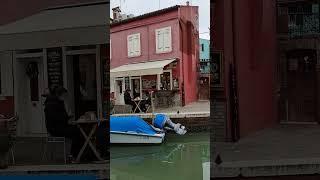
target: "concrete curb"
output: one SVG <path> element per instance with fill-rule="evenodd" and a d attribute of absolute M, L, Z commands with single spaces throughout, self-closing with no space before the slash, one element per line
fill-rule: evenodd
<path fill-rule="evenodd" d="M 169 117 L 174 119 L 175 118 L 191 118 L 206 117 L 210 117 L 210 112 L 190 112 L 186 113 L 154 113 L 155 114 L 150 113 L 138 114 L 140 113 L 132 114 L 114 114 L 111 116 L 138 116 L 142 118 L 151 118 L 155 116 L 153 115 L 161 114 L 165 114 Z"/>
<path fill-rule="evenodd" d="M 243 177 L 254 177 L 273 176 L 277 176 L 300 175 L 307 175 L 320 174 L 320 158 L 307 158 L 305 159 L 291 159 L 269 160 L 243 161 L 229 162 L 225 162 L 219 165 L 212 164 L 212 171 L 213 169 L 212 177 L 218 178 L 222 178 L 239 177 L 240 175 Z"/>
<path fill-rule="evenodd" d="M 78 165 L 74 164 L 76 165 L 49 165 L 27 166 L 12 166 L 6 169 L 1 169 L 0 171 L 0 175 L 8 176 L 15 175 L 13 176 L 20 175 L 83 175 L 96 176 L 98 180 L 99 179 L 104 179 L 110 176 L 108 171 L 107 164 L 84 164 Z"/>

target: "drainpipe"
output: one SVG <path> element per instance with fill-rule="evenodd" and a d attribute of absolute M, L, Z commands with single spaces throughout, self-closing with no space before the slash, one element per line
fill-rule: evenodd
<path fill-rule="evenodd" d="M 180 67 L 182 72 L 180 76 L 181 76 L 181 103 L 183 107 L 185 105 L 184 88 L 184 69 L 183 65 L 184 57 L 183 52 L 184 44 L 184 40 L 183 35 L 184 35 L 183 31 L 183 27 L 184 23 L 182 19 L 181 18 L 181 10 L 180 8 L 178 12 L 179 20 L 178 18 L 180 33 L 180 37 L 182 37 L 180 43 L 181 58 L 179 64 L 180 62 Z"/>
<path fill-rule="evenodd" d="M 234 84 L 235 82 L 233 93 L 234 91 L 234 105 L 232 114 L 232 118 L 231 120 L 233 124 L 234 122 L 234 128 L 233 130 L 235 134 L 234 141 L 238 141 L 240 137 L 240 124 L 239 120 L 238 101 L 239 94 L 238 93 L 237 86 L 236 84 L 238 75 L 237 74 L 237 70 L 236 51 L 236 35 L 235 26 L 236 28 L 235 21 L 236 16 L 235 11 L 235 0 L 232 0 L 232 27 L 233 45 L 233 58 L 232 62 L 234 79 Z"/>

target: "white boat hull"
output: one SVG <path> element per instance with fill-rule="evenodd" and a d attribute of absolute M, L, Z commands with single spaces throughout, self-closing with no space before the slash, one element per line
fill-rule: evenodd
<path fill-rule="evenodd" d="M 152 135 L 148 134 L 144 134 L 133 132 L 123 132 L 111 131 L 110 134 L 110 143 L 115 144 L 159 144 L 163 142 L 165 135 L 165 133 L 158 134 Z"/>

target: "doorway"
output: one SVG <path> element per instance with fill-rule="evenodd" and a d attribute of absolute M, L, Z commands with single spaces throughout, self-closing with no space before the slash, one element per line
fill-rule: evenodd
<path fill-rule="evenodd" d="M 76 119 L 78 119 L 87 112 L 91 111 L 97 113 L 97 93 L 96 70 L 96 58 L 95 54 L 84 54 L 80 55 L 71 55 L 67 56 L 67 66 L 68 88 L 70 96 L 69 102 L 71 111 L 73 112 Z"/>
<path fill-rule="evenodd" d="M 200 77 L 200 83 L 199 96 L 199 100 L 209 100 L 209 93 L 210 89 L 209 78 L 207 77 Z"/>
<path fill-rule="evenodd" d="M 119 78 L 115 80 L 115 97 L 116 97 L 115 101 L 116 105 L 121 105 L 125 104 L 124 99 L 124 93 L 125 89 L 124 86 L 124 82 L 123 78 Z"/>
<path fill-rule="evenodd" d="M 131 91 L 131 95 L 133 98 L 137 98 L 138 97 L 142 98 L 141 95 L 141 90 L 140 77 L 131 77 L 131 88 L 130 86 Z"/>
<path fill-rule="evenodd" d="M 287 109 L 288 121 L 293 122 L 316 122 L 316 74 L 315 68 L 316 62 L 316 52 L 313 50 L 295 50 L 287 53 L 287 68 L 288 88 Z"/>
<path fill-rule="evenodd" d="M 44 101 L 41 95 L 44 91 L 44 71 L 42 57 L 37 57 L 33 58 L 20 58 L 16 59 L 15 82 L 15 88 L 16 86 L 15 95 L 17 97 L 16 104 L 16 111 L 19 116 L 19 122 L 17 125 L 17 131 L 18 136 L 39 137 L 46 135 L 46 130 L 43 107 Z"/>

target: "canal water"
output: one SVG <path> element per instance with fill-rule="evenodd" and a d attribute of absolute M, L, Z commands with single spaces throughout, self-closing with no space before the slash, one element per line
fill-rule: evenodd
<path fill-rule="evenodd" d="M 134 146 L 111 146 L 110 173 L 111 180 L 209 180 L 209 168 L 208 163 L 210 158 L 209 139 L 209 133 L 188 133 L 185 135 L 181 136 L 173 134 L 166 134 L 166 140 L 162 145 Z"/>

